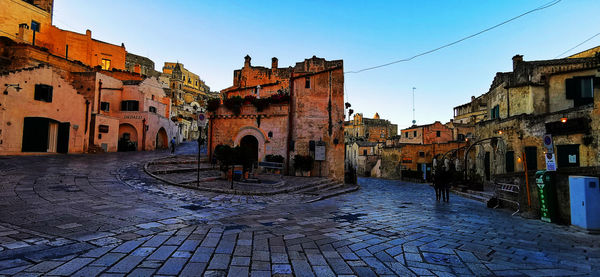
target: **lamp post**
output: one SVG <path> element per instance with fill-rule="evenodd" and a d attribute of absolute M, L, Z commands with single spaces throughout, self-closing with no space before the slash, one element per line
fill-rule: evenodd
<path fill-rule="evenodd" d="M 198 111 L 197 118 L 198 136 L 197 140 L 198 144 L 198 151 L 197 172 L 197 186 L 199 186 L 200 178 L 200 169 L 201 149 L 203 144 L 202 131 L 203 128 L 206 123 L 206 118 L 204 113 L 201 108 Z"/>
<path fill-rule="evenodd" d="M 412 90 L 412 102 L 413 110 L 412 108 L 413 113 L 413 117 L 412 124 L 415 125 L 416 125 L 415 112 L 415 93 L 414 95 L 416 87 L 413 87 Z"/>

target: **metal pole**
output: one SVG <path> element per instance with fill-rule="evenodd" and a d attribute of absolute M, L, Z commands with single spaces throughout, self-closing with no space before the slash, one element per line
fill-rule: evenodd
<path fill-rule="evenodd" d="M 201 151 L 201 147 L 202 135 L 201 137 L 202 131 L 202 127 L 198 125 L 198 129 L 199 133 L 197 141 L 198 143 L 198 152 L 197 171 L 197 186 L 199 186 L 200 180 L 200 167 Z"/>
<path fill-rule="evenodd" d="M 412 102 L 413 108 L 413 119 L 412 121 L 413 125 L 416 124 L 415 113 L 415 95 L 414 93 L 416 88 L 414 86 L 412 89 L 412 100 L 413 104 Z"/>

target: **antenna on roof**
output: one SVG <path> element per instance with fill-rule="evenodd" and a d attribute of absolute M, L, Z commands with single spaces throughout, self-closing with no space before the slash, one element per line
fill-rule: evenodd
<path fill-rule="evenodd" d="M 416 125 L 415 114 L 415 99 L 414 101 L 415 97 L 414 94 L 416 87 L 413 87 L 412 90 L 412 95 L 413 113 L 413 117 L 412 124 L 415 125 Z"/>

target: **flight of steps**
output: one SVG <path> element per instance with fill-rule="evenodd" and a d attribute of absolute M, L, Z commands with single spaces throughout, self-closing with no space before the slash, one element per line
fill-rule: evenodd
<path fill-rule="evenodd" d="M 315 182 L 310 185 L 303 188 L 295 191 L 294 193 L 307 195 L 310 196 L 315 196 L 306 202 L 314 202 L 335 196 L 346 193 L 358 190 L 360 186 L 354 185 L 349 185 L 342 182 L 337 181 L 330 179 L 325 179 L 318 182 Z"/>
<path fill-rule="evenodd" d="M 456 190 L 452 190 L 455 194 L 474 200 L 481 202 L 485 204 L 494 196 L 493 192 L 479 191 L 468 190 L 464 191 Z"/>

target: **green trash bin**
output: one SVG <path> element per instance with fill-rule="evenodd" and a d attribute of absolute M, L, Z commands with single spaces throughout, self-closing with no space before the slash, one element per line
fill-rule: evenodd
<path fill-rule="evenodd" d="M 557 201 L 556 194 L 555 180 L 554 176 L 554 172 L 549 172 L 545 170 L 541 170 L 536 172 L 535 176 L 536 184 L 538 189 L 538 193 L 540 204 L 540 213 L 542 221 L 551 222 L 556 222 Z"/>

